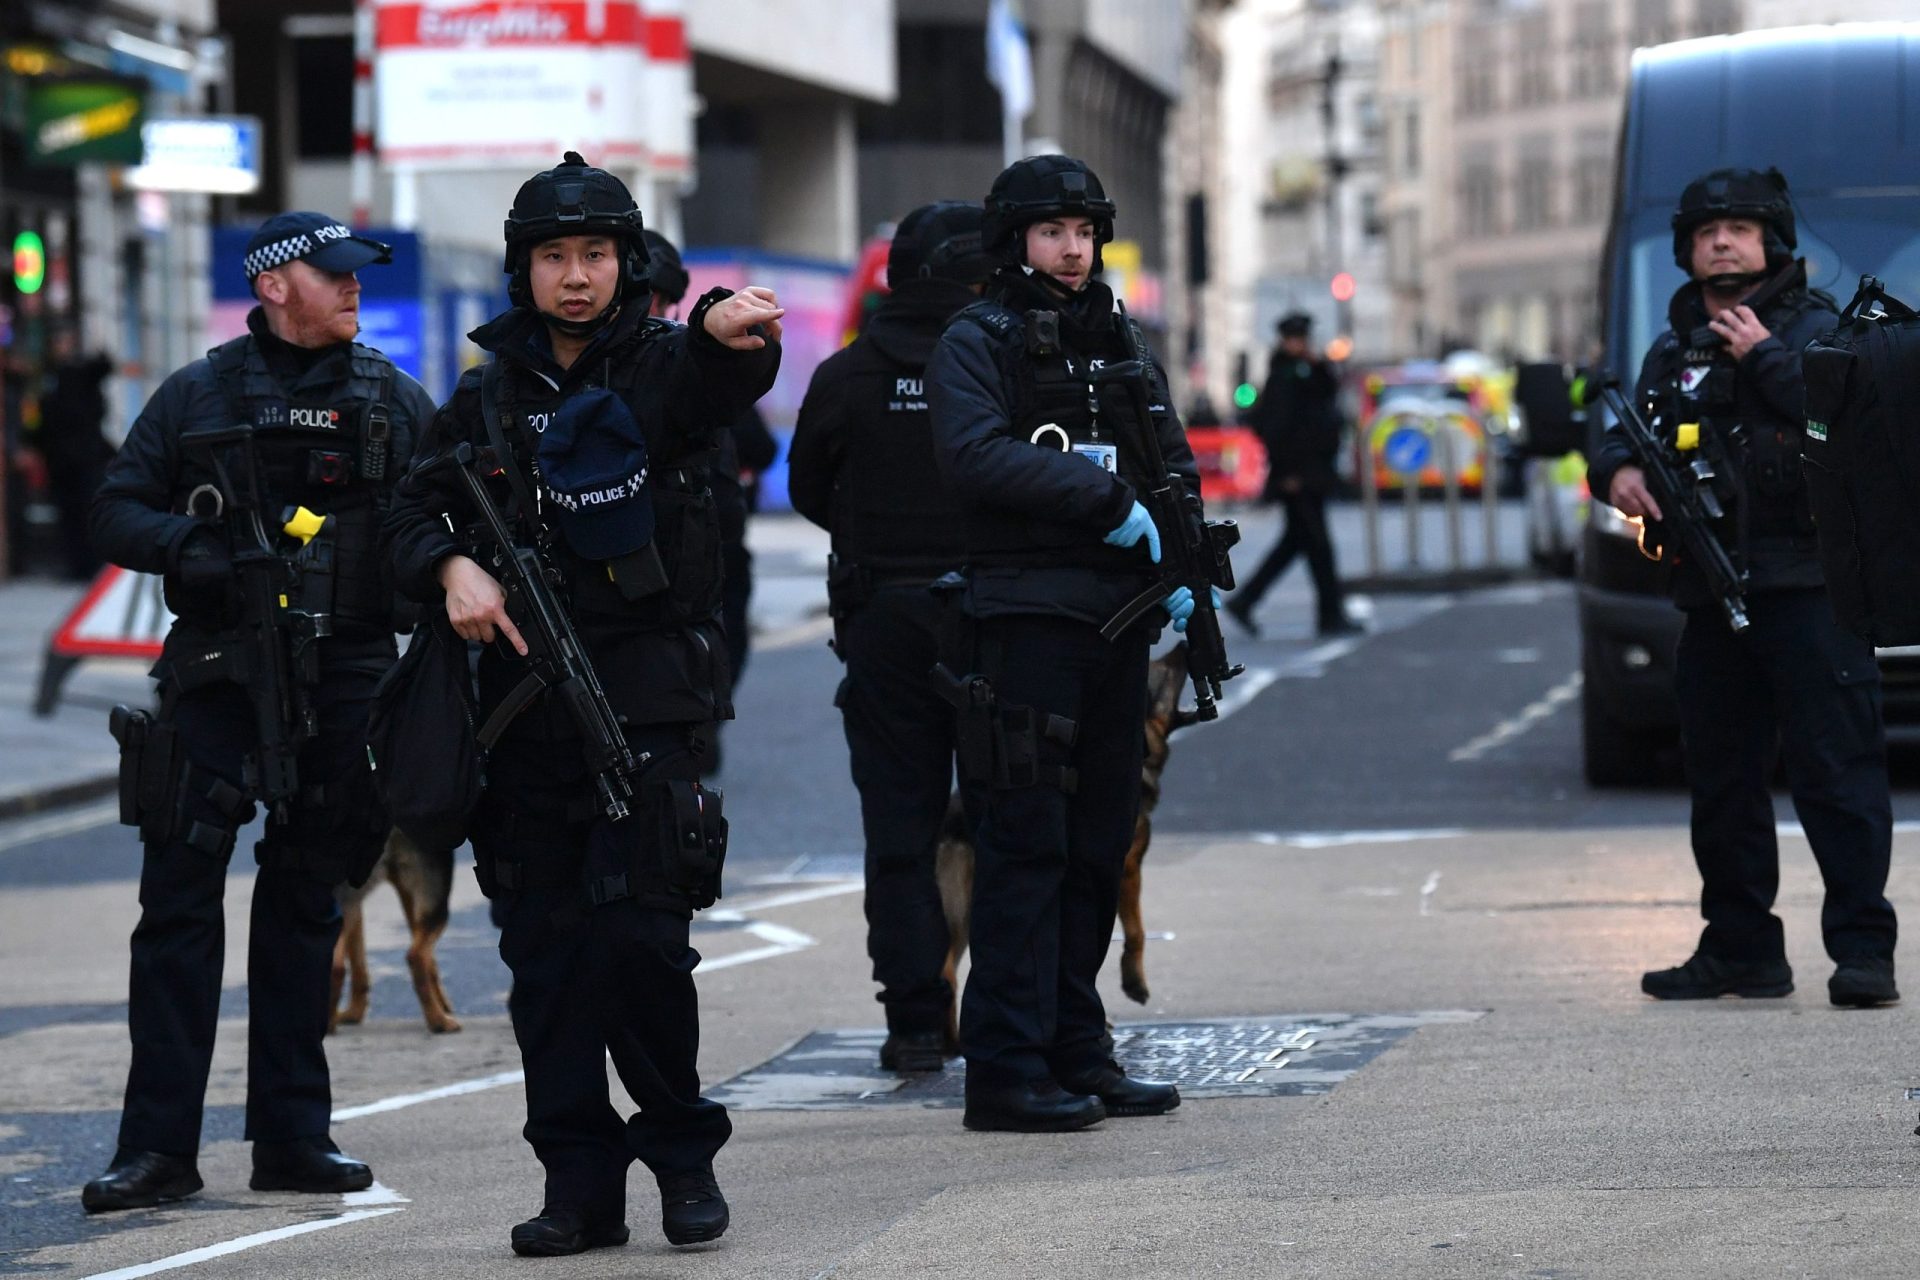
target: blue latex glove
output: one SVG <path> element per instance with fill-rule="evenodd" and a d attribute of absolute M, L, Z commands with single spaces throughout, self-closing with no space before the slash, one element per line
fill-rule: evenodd
<path fill-rule="evenodd" d="M 1196 606 L 1190 588 L 1183 585 L 1168 595 L 1162 603 L 1172 620 L 1173 629 L 1178 633 L 1184 633 Z M 1211 605 L 1216 610 L 1222 607 L 1222 598 L 1217 589 L 1210 589 Z"/>
<path fill-rule="evenodd" d="M 1158 564 L 1161 557 L 1161 548 L 1159 532 L 1150 514 L 1143 504 L 1136 500 L 1126 520 L 1118 527 L 1106 535 L 1104 542 L 1119 547 L 1130 547 L 1136 545 L 1144 537 L 1147 541 L 1151 562 Z"/>

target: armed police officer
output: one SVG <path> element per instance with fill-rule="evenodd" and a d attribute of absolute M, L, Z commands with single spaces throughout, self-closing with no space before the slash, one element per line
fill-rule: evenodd
<path fill-rule="evenodd" d="M 781 311 L 767 289 L 713 290 L 693 307 L 686 326 L 650 317 L 642 215 L 619 179 L 572 153 L 521 186 L 504 226 L 512 308 L 471 335 L 493 358 L 465 376 L 426 434 L 385 530 L 400 589 L 445 615 L 459 636 L 485 644 L 479 670 L 480 716 L 505 728 L 493 745 L 472 838 L 483 889 L 505 901 L 500 950 L 514 977 L 509 1010 L 526 1071 L 527 1139 L 546 1170 L 544 1209 L 510 1232 L 520 1255 L 561 1255 L 625 1242 L 626 1173 L 636 1158 L 655 1175 L 665 1235 L 675 1245 L 716 1239 L 729 1223 L 711 1163 L 732 1130 L 724 1107 L 700 1097 L 691 913 L 716 899 L 726 834 L 720 794 L 697 782 L 714 721 L 730 716 L 728 660 L 718 620 L 721 586 L 718 531 L 709 478 L 715 430 L 766 391 L 778 368 Z M 567 612 L 584 655 L 558 655 L 541 649 L 533 607 Z M 474 522 L 490 510 L 543 569 L 527 587 L 525 557 L 511 555 Z M 624 1123 L 608 1102 L 607 1055 L 640 1111 Z M 587 738 L 585 703 L 607 709 L 595 724 L 614 741 Z M 490 564 L 515 584 L 515 615 Z M 532 593 L 549 574 L 559 582 L 545 603 Z M 621 761 L 612 777 L 588 753 Z"/>
<path fill-rule="evenodd" d="M 1784 996 L 1793 989 L 1781 922 L 1773 910 L 1780 873 L 1769 780 L 1781 752 L 1794 804 L 1826 884 L 1821 931 L 1836 968 L 1827 985 L 1835 1005 L 1868 1006 L 1897 1000 L 1893 961 L 1897 921 L 1885 894 L 1890 855 L 1891 815 L 1877 667 L 1870 645 L 1837 624 L 1825 592 L 1799 459 L 1805 420 L 1801 351 L 1809 340 L 1837 322 L 1830 300 L 1809 289 L 1786 182 L 1775 170 L 1723 169 L 1687 186 L 1672 220 L 1676 264 L 1691 277 L 1669 303 L 1669 326 L 1646 356 L 1636 393 L 1667 443 L 1730 473 L 1732 506 L 1719 531 L 1746 581 L 1748 627 L 1737 633 L 1694 563 L 1679 563 L 1673 581 L 1674 599 L 1686 613 L 1675 674 L 1692 808 L 1692 843 L 1702 881 L 1703 931 L 1695 954 L 1679 967 L 1646 973 L 1642 990 L 1661 999 Z M 1591 486 L 1627 516 L 1659 522 L 1664 514 L 1616 430 L 1593 461 Z"/>
<path fill-rule="evenodd" d="M 954 774 L 954 715 L 928 677 L 938 659 L 945 607 L 931 585 L 965 565 L 962 507 L 936 467 L 924 382 L 925 368 L 951 316 L 974 301 L 993 265 L 981 246 L 983 211 L 979 204 L 944 202 L 914 209 L 899 224 L 888 253 L 888 293 L 854 342 L 818 366 L 800 410 L 789 456 L 789 496 L 796 510 L 833 534 L 828 591 L 846 676 L 838 693 L 864 828 L 868 948 L 889 1028 L 879 1059 L 887 1070 L 936 1071 L 944 1066 L 954 994 L 944 970 L 949 936 L 935 873 L 935 852 L 949 806 Z"/>
<path fill-rule="evenodd" d="M 1084 162 L 1052 154 L 1020 160 L 999 175 L 985 200 L 984 242 L 1000 263 L 984 301 L 961 312 L 939 341 L 925 373 L 937 459 L 964 510 L 970 576 L 963 607 L 972 629 L 971 651 L 946 666 L 975 676 L 958 689 L 962 756 L 987 792 L 977 834 L 971 925 L 972 970 L 963 998 L 959 1038 L 967 1063 L 965 1124 L 970 1128 L 1034 1131 L 1078 1129 L 1112 1115 L 1157 1115 L 1179 1104 L 1174 1087 L 1129 1079 L 1115 1063 L 1096 979 L 1110 944 L 1121 874 L 1140 794 L 1148 651 L 1153 622 L 1171 613 L 1179 626 L 1196 606 L 1186 586 L 1110 640 L 1101 628 L 1155 586 L 1163 532 L 1138 496 L 1158 481 L 1142 454 L 1151 451 L 1192 482 L 1194 463 L 1160 371 L 1147 357 L 1138 331 L 1097 275 L 1116 209 Z"/>
<path fill-rule="evenodd" d="M 169 376 L 138 416 L 92 507 L 94 545 L 111 562 L 163 576 L 174 622 L 153 673 L 159 679 L 159 716 L 117 709 L 113 725 L 122 745 L 122 820 L 138 825 L 145 850 L 130 974 L 131 1061 L 117 1152 L 108 1171 L 82 1191 L 88 1212 L 140 1207 L 189 1195 L 203 1186 L 195 1165 L 221 989 L 224 881 L 237 834 L 263 803 L 269 812 L 251 899 L 246 1137 L 253 1142 L 253 1189 L 340 1192 L 370 1186 L 368 1166 L 341 1155 L 329 1138 L 330 1088 L 323 1038 L 329 1022 L 331 957 L 341 921 L 333 886 L 368 875 L 386 837 L 363 747 L 372 688 L 395 658 L 393 593 L 377 552 L 380 516 L 434 405 L 423 389 L 379 352 L 358 343 L 359 268 L 390 261 L 389 249 L 322 214 L 296 211 L 267 220 L 249 242 L 243 266 L 257 300 L 245 334 Z"/>

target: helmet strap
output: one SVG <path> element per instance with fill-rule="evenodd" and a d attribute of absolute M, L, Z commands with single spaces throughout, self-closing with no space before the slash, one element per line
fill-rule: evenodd
<path fill-rule="evenodd" d="M 1768 273 L 1764 271 L 1716 274 L 1705 278 L 1700 282 L 1704 288 L 1721 293 L 1737 293 L 1749 290 L 1768 278 Z"/>
<path fill-rule="evenodd" d="M 592 319 L 582 321 L 565 319 L 543 311 L 539 313 L 543 322 L 551 328 L 570 337 L 579 338 L 593 335 L 610 323 L 620 311 L 621 301 L 618 297 Z"/>

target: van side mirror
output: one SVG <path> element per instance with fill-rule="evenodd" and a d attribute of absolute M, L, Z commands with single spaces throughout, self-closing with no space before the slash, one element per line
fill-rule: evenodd
<path fill-rule="evenodd" d="M 1520 425 L 1513 440 L 1521 452 L 1531 457 L 1559 457 L 1568 453 L 1583 451 L 1587 446 L 1587 426 L 1585 410 L 1573 405 L 1571 380 L 1565 367 L 1554 363 L 1523 364 L 1517 368 L 1513 399 L 1520 412 Z"/>

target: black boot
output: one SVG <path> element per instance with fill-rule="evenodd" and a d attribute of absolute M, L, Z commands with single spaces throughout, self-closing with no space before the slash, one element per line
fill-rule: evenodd
<path fill-rule="evenodd" d="M 1840 961 L 1828 984 L 1831 1003 L 1836 1006 L 1865 1008 L 1897 1002 L 1900 998 L 1894 979 L 1894 961 L 1889 957 L 1857 957 Z"/>
<path fill-rule="evenodd" d="M 371 1186 L 373 1179 L 369 1166 L 342 1154 L 329 1137 L 319 1137 L 274 1143 L 256 1141 L 253 1145 L 253 1171 L 249 1186 L 255 1191 L 289 1191 L 313 1193 L 340 1193 L 363 1190 Z"/>
<path fill-rule="evenodd" d="M 969 1074 L 966 1085 L 965 1127 L 974 1131 L 1063 1132 L 1086 1128 L 1106 1118 L 1107 1112 L 1099 1098 L 1068 1092 L 1050 1078 L 992 1085 Z"/>
<path fill-rule="evenodd" d="M 944 1069 L 946 1059 L 944 1031 L 895 1032 L 888 1035 L 879 1052 L 880 1066 L 885 1070 L 907 1073 L 916 1072 L 936 1072 Z"/>
<path fill-rule="evenodd" d="M 718 1239 L 727 1229 L 730 1221 L 729 1208 L 711 1170 L 692 1173 L 661 1175 L 657 1177 L 661 1195 L 663 1232 L 671 1245 L 682 1246 L 708 1242 Z"/>
<path fill-rule="evenodd" d="M 1659 1000 L 1711 999 L 1730 994 L 1751 998 L 1774 998 L 1787 996 L 1793 989 L 1791 968 L 1785 960 L 1751 961 L 1730 960 L 1704 952 L 1697 952 L 1679 967 L 1644 973 L 1642 980 L 1642 992 Z"/>
<path fill-rule="evenodd" d="M 201 1190 L 204 1184 L 193 1162 L 158 1153 L 131 1151 L 121 1147 L 105 1173 L 85 1185 L 81 1197 L 85 1212 L 96 1213 L 152 1206 L 185 1198 Z"/>
<path fill-rule="evenodd" d="M 521 1256 L 567 1256 L 596 1248 L 623 1245 L 628 1242 L 631 1233 L 625 1223 L 617 1221 L 596 1222 L 589 1219 L 582 1209 L 568 1202 L 547 1205 L 538 1216 L 515 1226 L 510 1233 L 511 1248 Z"/>
<path fill-rule="evenodd" d="M 1110 1060 L 1087 1071 L 1061 1074 L 1061 1085 L 1070 1092 L 1097 1096 L 1109 1116 L 1120 1117 L 1160 1115 L 1177 1108 L 1181 1100 L 1177 1088 L 1173 1084 L 1139 1080 L 1127 1076 L 1117 1064 Z"/>

